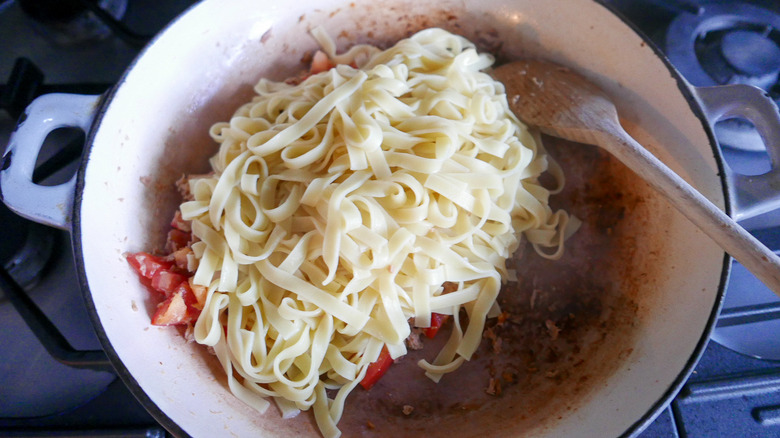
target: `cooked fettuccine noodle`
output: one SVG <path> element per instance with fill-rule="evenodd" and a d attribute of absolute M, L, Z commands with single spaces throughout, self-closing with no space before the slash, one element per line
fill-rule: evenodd
<path fill-rule="evenodd" d="M 537 180 L 547 169 L 562 184 L 563 176 L 545 155 L 537 139 L 509 112 L 503 86 L 486 74 L 494 59 L 478 52 L 470 41 L 440 29 L 426 29 L 384 51 L 362 44 L 339 56 L 322 30 L 312 32 L 337 66 L 295 84 L 260 80 L 253 100 L 238 109 L 230 121 L 212 126 L 211 135 L 220 145 L 219 153 L 211 159 L 214 175 L 190 180 L 192 199 L 179 208 L 199 241 L 191 246 L 198 264 L 193 283 L 208 287 L 208 296 L 194 331 L 196 342 L 213 347 L 225 371 L 233 394 L 263 412 L 272 398 L 286 417 L 311 408 L 324 437 L 340 436 L 337 426 L 346 399 L 385 345 L 394 358 L 404 355 L 411 326 L 428 327 L 432 311 L 455 316 L 465 311 L 467 324 L 456 317 L 449 340 L 432 363 L 418 363 L 427 376 L 436 381 L 468 360 L 479 346 L 486 318 L 499 314 L 496 299 L 503 281 L 514 279 L 504 264 L 525 237 L 543 256 L 557 258 L 573 222 L 565 212 L 553 212 L 548 205 L 549 192 Z M 457 283 L 456 291 L 443 293 L 444 282 Z"/>

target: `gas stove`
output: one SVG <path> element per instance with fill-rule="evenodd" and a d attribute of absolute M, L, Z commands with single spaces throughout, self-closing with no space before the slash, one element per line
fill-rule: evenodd
<path fill-rule="evenodd" d="M 71 254 L 69 233 L 34 224 L 15 216 L 0 203 L 0 263 L 8 274 L 0 276 L 0 403 L 0 436 L 130 436 L 161 437 L 169 435 L 141 406 L 114 373 L 100 347 L 84 305 Z M 0 147 L 4 147 L 19 115 L 33 96 L 49 92 L 101 93 L 115 83 L 148 39 L 194 2 L 186 0 L 78 0 L 64 1 L 0 0 L 0 85 Z M 727 289 L 723 311 L 705 353 L 681 393 L 639 437 L 780 436 L 780 335 L 780 301 L 736 262 Z M 696 86 L 743 83 L 759 86 L 775 99 L 780 99 L 780 8 L 775 1 L 633 0 L 610 0 L 604 2 L 645 34 L 661 49 L 686 79 Z M 715 131 L 728 165 L 740 174 L 760 174 L 771 167 L 763 142 L 749 123 L 736 119 L 718 123 Z M 53 132 L 47 139 L 34 178 L 41 184 L 59 184 L 75 172 L 84 137 L 79 131 L 64 129 Z M 780 249 L 780 211 L 772 211 L 744 221 L 744 226 L 775 250 Z"/>

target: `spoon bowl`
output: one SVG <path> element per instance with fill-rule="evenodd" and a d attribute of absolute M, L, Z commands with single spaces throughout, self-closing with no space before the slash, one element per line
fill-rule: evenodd
<path fill-rule="evenodd" d="M 780 297 L 780 258 L 630 136 L 621 126 L 615 105 L 601 89 L 581 75 L 561 65 L 541 60 L 523 60 L 502 65 L 494 70 L 493 76 L 504 84 L 510 108 L 522 122 L 537 128 L 544 133 L 571 141 L 599 146 L 613 155 L 661 194 L 676 208 Z"/>

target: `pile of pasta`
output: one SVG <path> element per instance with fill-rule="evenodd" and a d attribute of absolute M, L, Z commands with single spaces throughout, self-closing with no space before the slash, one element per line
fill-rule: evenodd
<path fill-rule="evenodd" d="M 336 437 L 346 398 L 385 346 L 394 359 L 405 354 L 411 326 L 428 327 L 432 312 L 456 316 L 447 342 L 432 362 L 420 361 L 421 372 L 436 381 L 468 360 L 479 346 L 486 318 L 500 314 L 496 301 L 503 282 L 515 278 L 504 264 L 525 238 L 545 257 L 558 257 L 573 223 L 564 211 L 553 212 L 547 203 L 551 192 L 539 183 L 539 175 L 547 171 L 563 184 L 563 173 L 546 156 L 537 138 L 509 111 L 503 86 L 487 74 L 494 58 L 478 51 L 470 41 L 440 29 L 425 29 L 385 50 L 361 44 L 340 55 L 324 32 L 316 28 L 312 33 L 336 66 L 295 84 L 260 80 L 253 100 L 239 108 L 229 122 L 215 124 L 209 133 L 221 146 L 211 161 L 214 174 L 189 180 L 192 199 L 179 206 L 183 218 L 191 221 L 196 242 L 191 246 L 198 264 L 192 282 L 209 288 L 204 308 L 193 329 L 196 342 L 213 347 L 225 371 L 232 393 L 261 412 L 274 400 L 286 418 L 311 408 L 323 436 Z M 456 290 L 444 293 L 444 282 L 456 283 Z"/>

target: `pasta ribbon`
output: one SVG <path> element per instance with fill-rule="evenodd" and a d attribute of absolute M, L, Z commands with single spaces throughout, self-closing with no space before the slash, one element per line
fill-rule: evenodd
<path fill-rule="evenodd" d="M 394 358 L 407 353 L 403 342 L 410 335 L 410 321 L 422 328 L 430 325 L 431 313 L 468 316 L 464 326 L 457 316 L 449 340 L 432 363 L 420 362 L 421 371 L 437 382 L 469 359 L 479 346 L 486 319 L 498 311 L 496 300 L 503 282 L 511 278 L 504 264 L 525 238 L 545 257 L 560 257 L 564 240 L 577 224 L 563 211 L 553 212 L 548 203 L 550 193 L 538 181 L 551 162 L 536 138 L 509 110 L 503 86 L 487 74 L 494 58 L 478 51 L 470 41 L 440 29 L 426 29 L 386 50 L 359 44 L 341 55 L 321 28 L 311 32 L 338 67 L 310 76 L 298 84 L 261 80 L 255 87 L 256 97 L 238 109 L 230 121 L 213 125 L 209 133 L 221 148 L 211 160 L 213 174 L 190 179 L 191 199 L 181 205 L 182 217 L 192 221 L 194 255 L 198 264 L 193 282 L 208 288 L 208 297 L 194 331 L 197 342 L 214 347 L 234 394 L 262 412 L 273 398 L 286 418 L 311 408 L 324 437 L 336 437 L 345 401 L 385 345 Z M 562 185 L 563 172 L 553 163 L 551 175 Z M 444 282 L 457 283 L 457 290 L 444 292 Z"/>

